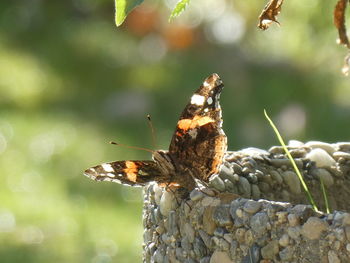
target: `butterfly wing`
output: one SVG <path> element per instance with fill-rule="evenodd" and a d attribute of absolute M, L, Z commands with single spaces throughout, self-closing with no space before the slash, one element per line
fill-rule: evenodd
<path fill-rule="evenodd" d="M 210 176 L 219 172 L 227 146 L 227 139 L 222 127 L 221 106 L 220 108 L 219 99 L 223 84 L 220 78 L 217 74 L 213 74 L 205 79 L 203 83 L 200 87 L 193 95 L 181 115 L 176 128 L 175 134 L 173 135 L 169 149 L 169 153 L 172 157 L 180 170 L 189 170 L 194 177 L 203 181 L 207 181 Z"/>
<path fill-rule="evenodd" d="M 83 174 L 94 180 L 99 181 L 110 181 L 122 184 L 133 186 L 142 186 L 149 182 L 154 181 L 162 181 L 162 174 L 160 170 L 158 165 L 153 161 L 114 161 L 116 162 L 105 163 L 93 167 L 88 169 Z"/>

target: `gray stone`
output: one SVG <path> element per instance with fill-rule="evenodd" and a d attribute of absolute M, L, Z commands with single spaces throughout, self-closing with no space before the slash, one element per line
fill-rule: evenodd
<path fill-rule="evenodd" d="M 219 237 L 223 237 L 225 233 L 226 232 L 224 228 L 220 227 L 218 228 L 216 228 L 214 232 L 214 235 Z"/>
<path fill-rule="evenodd" d="M 299 240 L 300 239 L 301 231 L 301 227 L 299 226 L 295 226 L 297 227 L 289 227 L 287 230 L 287 232 L 289 236 L 290 237 L 295 240 Z"/>
<path fill-rule="evenodd" d="M 207 248 L 211 248 L 211 239 L 210 235 L 209 235 L 204 231 L 200 229 L 199 231 L 198 229 L 198 232 L 205 245 Z"/>
<path fill-rule="evenodd" d="M 323 182 L 326 187 L 331 187 L 334 183 L 334 181 L 333 177 L 329 171 L 323 168 L 318 168 L 320 169 L 314 169 L 314 173 L 318 178 L 322 179 Z"/>
<path fill-rule="evenodd" d="M 239 209 L 242 206 L 247 202 L 247 199 L 242 198 L 238 198 L 238 199 L 232 201 L 230 207 L 230 213 L 233 219 L 239 218 L 238 217 L 236 213 L 238 208 Z"/>
<path fill-rule="evenodd" d="M 242 259 L 242 263 L 256 263 L 260 262 L 260 247 L 257 245 L 255 244 L 250 247 L 249 246 L 249 250 L 246 256 Z"/>
<path fill-rule="evenodd" d="M 273 170 L 269 171 L 269 172 L 274 182 L 276 182 L 278 184 L 282 184 L 283 180 L 279 172 L 275 170 Z"/>
<path fill-rule="evenodd" d="M 210 257 L 205 257 L 201 259 L 200 259 L 199 263 L 210 263 Z"/>
<path fill-rule="evenodd" d="M 245 232 L 245 244 L 250 245 L 252 244 L 254 240 L 254 236 L 252 231 L 249 229 Z"/>
<path fill-rule="evenodd" d="M 249 198 L 251 197 L 251 187 L 249 182 L 245 177 L 241 177 L 240 176 L 238 185 L 239 191 L 243 194 L 240 194 L 244 197 Z"/>
<path fill-rule="evenodd" d="M 248 200 L 245 204 L 243 208 L 243 210 L 251 214 L 255 214 L 256 212 L 260 210 L 261 206 L 261 203 L 257 202 L 258 201 Z"/>
<path fill-rule="evenodd" d="M 279 245 L 283 247 L 285 247 L 289 245 L 289 236 L 287 234 L 283 234 L 281 238 L 279 240 Z"/>
<path fill-rule="evenodd" d="M 230 205 L 219 205 L 215 210 L 213 214 L 213 219 L 215 223 L 219 226 L 228 226 L 232 224 L 232 222 L 230 214 Z"/>
<path fill-rule="evenodd" d="M 344 213 L 343 218 L 342 226 L 343 224 L 343 226 L 350 225 L 350 214 L 348 213 Z"/>
<path fill-rule="evenodd" d="M 341 263 L 341 262 L 336 252 L 332 250 L 328 251 L 328 262 L 331 263 Z"/>
<path fill-rule="evenodd" d="M 181 248 L 186 251 L 190 251 L 192 249 L 192 245 L 191 244 L 187 238 L 188 237 L 183 237 L 181 240 Z"/>
<path fill-rule="evenodd" d="M 225 233 L 227 234 L 223 234 L 225 235 L 223 236 L 226 241 L 230 243 L 232 242 L 233 238 L 233 234 L 231 233 Z"/>
<path fill-rule="evenodd" d="M 231 180 L 232 178 L 232 176 L 234 172 L 232 168 L 228 167 L 225 165 L 224 164 L 221 168 L 220 175 L 219 173 L 220 177 L 220 178 L 224 179 L 228 179 Z"/>
<path fill-rule="evenodd" d="M 237 189 L 237 188 L 230 180 L 226 179 L 224 179 L 225 189 L 226 189 L 230 192 L 231 192 L 235 193 L 235 189 Z"/>
<path fill-rule="evenodd" d="M 195 234 L 195 232 L 193 228 L 189 223 L 185 223 L 184 227 L 185 233 L 184 233 L 187 237 L 188 239 L 191 243 L 194 242 Z"/>
<path fill-rule="evenodd" d="M 258 182 L 258 177 L 254 174 L 256 173 L 249 173 L 247 177 L 247 181 L 248 180 L 250 184 L 253 184 Z"/>
<path fill-rule="evenodd" d="M 204 196 L 204 195 L 200 190 L 196 189 L 194 189 L 190 194 L 190 199 L 193 201 L 197 201 L 201 200 Z"/>
<path fill-rule="evenodd" d="M 258 235 L 262 235 L 266 230 L 268 221 L 269 221 L 267 214 L 264 212 L 260 212 L 252 216 L 250 221 L 252 230 L 256 232 Z"/>
<path fill-rule="evenodd" d="M 328 228 L 328 224 L 324 221 L 319 218 L 315 217 L 310 217 L 307 221 L 302 227 L 302 231 L 301 232 L 303 236 L 311 240 L 317 239 L 320 238 L 321 235 L 323 231 L 324 231 Z"/>
<path fill-rule="evenodd" d="M 194 241 L 193 245 L 193 249 L 195 254 L 197 258 L 201 258 L 205 256 L 207 252 L 206 246 L 205 245 L 201 238 L 196 238 Z"/>
<path fill-rule="evenodd" d="M 236 240 L 233 240 L 230 244 L 230 254 L 232 258 L 235 257 L 236 253 L 237 253 L 238 243 Z"/>
<path fill-rule="evenodd" d="M 209 183 L 210 186 L 215 188 L 216 189 L 220 191 L 224 191 L 225 190 L 225 186 L 224 181 L 218 176 L 220 175 L 213 175 L 215 176 L 211 176 Z"/>
<path fill-rule="evenodd" d="M 264 259 L 266 259 L 273 260 L 279 252 L 279 248 L 278 241 L 274 240 L 268 242 L 268 244 L 261 249 L 261 254 Z"/>
<path fill-rule="evenodd" d="M 168 231 L 170 235 L 177 235 L 179 231 L 177 225 L 176 217 L 176 213 L 175 211 L 171 211 L 169 212 L 168 223 Z"/>
<path fill-rule="evenodd" d="M 299 194 L 301 193 L 301 189 L 300 182 L 298 177 L 294 172 L 290 171 L 286 171 L 282 173 L 282 177 L 284 181 L 288 186 L 290 190 L 293 194 Z"/>
<path fill-rule="evenodd" d="M 252 199 L 256 200 L 260 198 L 261 196 L 260 190 L 258 186 L 254 184 L 252 184 L 251 187 L 251 191 Z"/>
<path fill-rule="evenodd" d="M 300 219 L 298 215 L 294 214 L 290 214 L 286 217 L 288 218 L 289 225 L 293 227 L 299 225 L 300 221 Z"/>
<path fill-rule="evenodd" d="M 265 182 L 259 182 L 258 185 L 259 188 L 262 193 L 267 194 L 271 194 L 271 185 Z"/>
<path fill-rule="evenodd" d="M 215 250 L 211 257 L 210 262 L 211 263 L 234 263 L 230 258 L 227 252 L 224 252 L 219 250 Z"/>
<path fill-rule="evenodd" d="M 280 259 L 281 257 L 282 262 L 291 261 L 293 258 L 294 251 L 293 247 L 287 247 L 285 248 L 281 251 L 279 253 Z"/>
<path fill-rule="evenodd" d="M 232 166 L 234 173 L 239 174 L 243 173 L 242 172 L 242 167 L 236 163 L 232 163 Z"/>

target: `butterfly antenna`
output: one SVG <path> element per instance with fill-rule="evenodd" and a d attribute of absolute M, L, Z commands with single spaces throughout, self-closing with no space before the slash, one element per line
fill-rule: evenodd
<path fill-rule="evenodd" d="M 127 148 L 141 150 L 146 151 L 152 153 L 154 153 L 154 150 L 149 149 L 140 147 L 131 146 L 122 144 L 112 141 L 111 141 L 108 143 L 115 145 L 125 147 Z"/>
<path fill-rule="evenodd" d="M 147 117 L 148 121 L 148 124 L 150 128 L 152 136 L 152 144 L 154 149 L 158 148 L 156 146 L 156 135 L 153 125 L 151 118 L 151 117 L 148 113 Z"/>

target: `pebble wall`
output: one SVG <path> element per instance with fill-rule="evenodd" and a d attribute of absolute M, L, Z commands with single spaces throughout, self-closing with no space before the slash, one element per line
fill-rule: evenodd
<path fill-rule="evenodd" d="M 267 151 L 254 148 L 250 148 L 235 152 L 227 152 L 220 174 L 212 176 L 208 187 L 193 190 L 186 199 L 179 199 L 174 193 L 152 183 L 145 188 L 143 217 L 144 231 L 143 258 L 144 262 L 158 262 L 215 263 L 238 262 L 247 263 L 258 262 L 262 263 L 275 262 L 321 262 L 327 263 L 350 262 L 350 214 L 346 212 L 350 210 L 350 143 L 340 143 L 332 144 L 312 141 L 305 144 L 297 141 L 290 141 L 289 149 L 299 168 L 320 210 L 325 209 L 320 182 L 321 178 L 327 191 L 331 213 L 316 212 L 312 210 L 299 180 L 282 148 L 277 146 L 273 147 Z"/>

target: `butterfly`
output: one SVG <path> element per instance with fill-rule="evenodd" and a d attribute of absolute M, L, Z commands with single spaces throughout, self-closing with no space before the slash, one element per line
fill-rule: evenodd
<path fill-rule="evenodd" d="M 198 181 L 204 183 L 208 182 L 211 176 L 219 173 L 227 147 L 227 138 L 222 128 L 222 113 L 219 101 L 221 92 L 223 88 L 223 83 L 218 75 L 214 73 L 205 79 L 203 83 L 193 95 L 183 111 L 177 123 L 175 132 L 171 140 L 168 151 L 158 150 L 153 152 L 152 160 L 129 160 L 104 163 L 85 170 L 84 175 L 96 181 L 109 181 L 132 186 L 143 186 L 150 182 L 155 182 L 162 186 L 173 185 L 185 188 L 190 191 L 196 187 Z"/>

